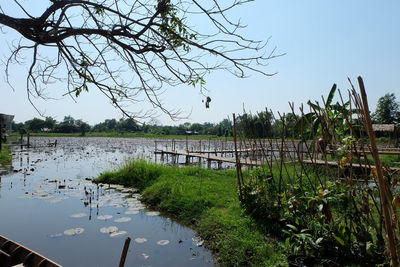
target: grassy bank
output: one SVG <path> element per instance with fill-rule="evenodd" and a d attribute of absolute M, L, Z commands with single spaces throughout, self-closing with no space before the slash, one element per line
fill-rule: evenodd
<path fill-rule="evenodd" d="M 8 146 L 2 145 L 2 148 L 0 152 L 0 168 L 4 168 L 5 167 L 11 163 L 12 158 L 10 154 Z"/>
<path fill-rule="evenodd" d="M 166 214 L 195 229 L 200 236 L 205 240 L 205 245 L 212 250 L 221 266 L 286 266 L 285 256 L 277 248 L 278 244 L 271 240 L 267 242 L 263 233 L 259 231 L 257 226 L 251 218 L 243 214 L 237 195 L 236 180 L 234 171 L 216 171 L 191 167 L 181 168 L 153 164 L 142 161 L 132 161 L 116 172 L 107 172 L 98 177 L 97 182 L 122 184 L 142 189 L 142 201 Z"/>

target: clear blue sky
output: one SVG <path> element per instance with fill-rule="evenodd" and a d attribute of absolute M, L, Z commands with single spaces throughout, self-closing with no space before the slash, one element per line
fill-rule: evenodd
<path fill-rule="evenodd" d="M 362 76 L 366 85 L 371 110 L 375 109 L 377 99 L 387 93 L 395 93 L 398 101 L 400 97 L 400 1 L 345 0 L 331 1 L 318 0 L 298 1 L 283 0 L 279 1 L 257 0 L 239 8 L 232 16 L 239 18 L 248 26 L 244 35 L 256 39 L 265 39 L 271 36 L 270 47 L 277 46 L 277 52 L 287 54 L 271 61 L 267 71 L 279 73 L 272 77 L 266 77 L 254 74 L 245 79 L 237 79 L 226 73 L 218 72 L 207 77 L 207 88 L 212 99 L 209 110 L 205 108 L 202 102 L 203 97 L 196 88 L 185 86 L 168 89 L 163 98 L 167 106 L 180 108 L 191 113 L 189 122 L 218 122 L 235 112 L 240 114 L 243 109 L 254 112 L 263 110 L 267 107 L 275 111 L 289 112 L 288 102 L 292 100 L 296 104 L 304 103 L 309 99 L 320 99 L 321 95 L 326 96 L 333 83 L 337 83 L 341 91 L 349 88 L 347 76 L 355 80 L 358 75 Z M 52 116 L 61 121 L 66 114 L 93 124 L 108 118 L 120 118 L 121 116 L 104 97 L 92 91 L 79 97 L 76 103 L 67 97 L 44 102 L 39 100 L 35 104 L 48 116 Z M 15 114 L 15 120 L 19 122 L 39 116 L 27 99 L 24 83 L 23 69 L 21 69 L 20 80 L 13 92 L 4 82 L 4 75 L 0 72 L 0 113 Z M 11 42 L 16 35 L 7 30 L 7 34 L 0 34 L 1 55 L 7 54 L 6 42 Z M 161 115 L 158 119 L 162 124 L 178 124 L 188 120 L 173 122 L 166 117 Z M 52 90 L 58 90 L 57 86 L 53 86 Z M 59 95 L 64 92 L 60 89 Z"/>

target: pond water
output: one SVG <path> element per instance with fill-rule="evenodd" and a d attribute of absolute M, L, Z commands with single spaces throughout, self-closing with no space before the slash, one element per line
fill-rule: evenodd
<path fill-rule="evenodd" d="M 141 138 L 134 139 L 112 138 L 37 138 L 31 138 L 32 148 L 22 149 L 15 147 L 13 153 L 13 164 L 14 172 L 0 178 L 0 234 L 19 242 L 64 266 L 118 266 L 125 237 L 129 236 L 132 239 L 125 266 L 214 266 L 211 253 L 201 246 L 195 232 L 153 211 L 149 211 L 138 199 L 141 195 L 124 187 L 94 184 L 90 181 L 104 171 L 117 168 L 130 157 L 141 157 L 153 161 L 154 140 Z M 58 141 L 57 147 L 46 147 L 47 143 Z"/>

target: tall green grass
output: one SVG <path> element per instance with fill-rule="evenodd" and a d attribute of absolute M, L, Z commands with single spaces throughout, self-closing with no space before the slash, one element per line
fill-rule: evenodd
<path fill-rule="evenodd" d="M 180 168 L 172 166 L 163 166 L 141 161 L 130 161 L 119 170 L 102 174 L 96 181 L 104 183 L 115 183 L 132 186 L 142 190 L 142 201 L 164 213 L 195 229 L 201 237 L 205 239 L 205 245 L 212 250 L 221 266 L 287 266 L 285 257 L 277 248 L 278 241 L 271 240 L 267 241 L 263 233 L 249 216 L 244 214 L 238 199 L 235 171 L 231 170 L 218 171 L 192 167 Z"/>
<path fill-rule="evenodd" d="M 3 143 L 0 153 L 0 167 L 5 167 L 5 166 L 10 164 L 12 159 L 11 155 L 10 154 L 8 146 L 5 146 Z"/>
<path fill-rule="evenodd" d="M 97 180 L 98 181 L 106 183 L 120 184 L 126 186 L 133 186 L 141 190 L 149 186 L 161 175 L 162 171 L 162 166 L 156 164 L 148 163 L 144 160 L 131 160 L 126 163 L 119 169 L 115 171 L 110 171 L 102 173 Z"/>

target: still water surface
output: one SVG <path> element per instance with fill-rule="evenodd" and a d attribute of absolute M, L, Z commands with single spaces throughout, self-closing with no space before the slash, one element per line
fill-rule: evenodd
<path fill-rule="evenodd" d="M 154 140 L 140 138 L 134 139 L 112 138 L 32 138 L 31 142 L 34 148 L 26 149 L 15 148 L 13 154 L 13 165 L 15 172 L 0 178 L 0 234 L 15 240 L 57 262 L 64 266 L 117 266 L 125 238 L 128 236 L 132 239 L 125 266 L 213 266 L 213 259 L 209 251 L 197 245 L 198 240 L 195 232 L 167 218 L 150 211 L 138 200 L 140 196 L 136 193 L 120 187 L 106 185 L 98 186 L 89 181 L 104 171 L 117 168 L 130 157 L 142 157 L 153 161 Z M 53 142 L 58 139 L 57 147 L 45 147 L 48 142 Z"/>

